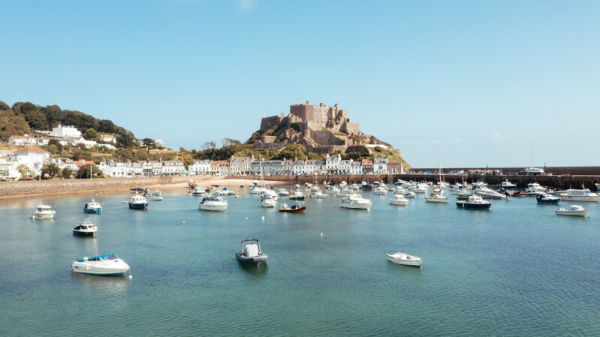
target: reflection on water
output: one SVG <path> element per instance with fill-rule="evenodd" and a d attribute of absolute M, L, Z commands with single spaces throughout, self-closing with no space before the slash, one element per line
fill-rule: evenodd
<path fill-rule="evenodd" d="M 268 269 L 268 265 L 265 261 L 264 263 L 259 263 L 255 264 L 249 263 L 239 263 L 240 269 L 241 269 L 247 274 L 257 278 L 261 278 L 265 276 L 266 276 Z"/>
<path fill-rule="evenodd" d="M 108 287 L 113 288 L 112 292 L 117 292 L 124 291 L 130 281 L 128 278 L 128 274 L 120 275 L 95 275 L 72 272 L 72 279 L 82 283 L 87 286 L 94 287 Z"/>

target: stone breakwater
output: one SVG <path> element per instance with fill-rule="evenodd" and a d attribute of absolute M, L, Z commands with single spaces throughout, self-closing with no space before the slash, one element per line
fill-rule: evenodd
<path fill-rule="evenodd" d="M 134 187 L 146 187 L 156 185 L 173 184 L 187 182 L 190 177 L 182 176 L 170 176 L 168 177 L 152 177 L 130 178 L 110 178 L 88 179 L 60 179 L 36 181 L 26 181 L 6 182 L 0 183 L 0 197 L 37 195 L 48 194 L 56 194 L 78 192 L 112 190 L 127 190 Z"/>

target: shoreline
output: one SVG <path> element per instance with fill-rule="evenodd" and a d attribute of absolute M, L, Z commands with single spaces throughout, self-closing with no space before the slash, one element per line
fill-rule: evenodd
<path fill-rule="evenodd" d="M 211 185 L 218 185 L 222 187 L 238 187 L 242 186 L 247 187 L 251 184 L 251 180 L 209 176 L 198 176 L 194 177 L 184 176 L 174 176 L 170 177 L 119 178 L 77 179 L 60 179 L 36 181 L 24 181 L 0 183 L 0 200 L 33 197 L 58 196 L 80 195 L 85 194 L 125 192 L 130 193 L 131 188 L 139 187 L 152 189 L 187 189 L 189 180 L 194 180 L 200 187 L 207 187 Z M 286 185 L 289 183 L 282 181 L 277 181 L 265 180 L 264 182 L 270 185 Z"/>

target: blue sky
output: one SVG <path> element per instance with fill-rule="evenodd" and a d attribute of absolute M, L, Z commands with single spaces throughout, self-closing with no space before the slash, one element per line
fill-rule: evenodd
<path fill-rule="evenodd" d="M 338 104 L 349 110 L 351 120 L 360 123 L 363 132 L 375 135 L 401 149 L 406 160 L 417 167 L 438 166 L 438 153 L 443 167 L 529 165 L 532 145 L 534 165 L 600 165 L 598 149 L 600 129 L 600 1 L 304 1 L 254 0 L 36 1 L 1 1 L 0 46 L 0 99 L 6 102 L 29 101 L 42 105 L 57 104 L 66 109 L 77 109 L 124 126 L 140 137 L 162 138 L 169 147 L 199 148 L 206 140 L 218 141 L 226 137 L 245 140 L 259 127 L 261 117 L 289 111 L 289 105 L 306 101 Z"/>

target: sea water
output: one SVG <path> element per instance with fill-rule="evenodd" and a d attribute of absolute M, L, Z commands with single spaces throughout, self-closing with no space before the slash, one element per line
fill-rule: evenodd
<path fill-rule="evenodd" d="M 428 204 L 420 194 L 405 207 L 389 206 L 389 197 L 363 194 L 374 202 L 370 211 L 340 209 L 338 199 L 304 201 L 306 214 L 286 214 L 260 207 L 259 197 L 242 193 L 241 198 L 225 197 L 230 205 L 225 213 L 198 212 L 199 199 L 179 191 L 166 191 L 162 202 L 151 201 L 147 211 L 127 209 L 128 194 L 93 196 L 104 205 L 102 215 L 84 215 L 83 206 L 93 195 L 81 196 L 10 199 L 0 201 L 0 336 L 72 335 L 123 336 L 257 335 L 264 336 L 337 336 L 414 335 L 463 336 L 470 335 L 535 336 L 600 335 L 600 212 L 598 203 L 579 203 L 590 210 L 586 218 L 555 216 L 556 206 L 537 205 L 533 197 L 494 202 L 489 212 L 458 209 L 452 196 L 448 204 Z M 131 266 L 131 278 L 74 274 L 70 268 L 73 259 L 115 252 Z M 234 259 L 242 238 L 258 238 L 269 257 L 268 263 L 257 268 L 243 267 Z M 420 257 L 425 261 L 422 269 L 388 263 L 385 254 L 399 251 Z M 96 238 L 73 237 L 72 228 L 88 217 L 99 226 Z M 55 220 L 35 221 L 29 217 L 38 203 L 51 204 L 57 212 Z"/>

